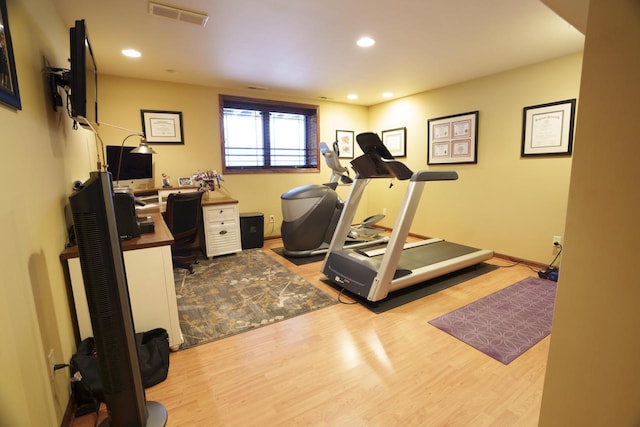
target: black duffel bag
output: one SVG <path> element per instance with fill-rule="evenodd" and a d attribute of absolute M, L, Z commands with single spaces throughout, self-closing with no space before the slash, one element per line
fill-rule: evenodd
<path fill-rule="evenodd" d="M 167 378 L 169 367 L 169 347 L 168 334 L 166 330 L 162 328 L 158 328 L 142 333 L 136 334 L 136 341 L 138 349 L 142 382 L 145 388 L 155 385 L 163 381 Z"/>
<path fill-rule="evenodd" d="M 70 372 L 72 379 L 72 389 L 75 401 L 80 411 L 85 412 L 82 408 L 90 407 L 89 411 L 93 411 L 96 405 L 104 401 L 104 391 L 99 373 L 98 360 L 99 356 L 96 351 L 94 338 L 90 337 L 83 340 L 79 345 L 76 353 L 70 359 Z M 167 331 L 161 327 L 145 332 L 136 334 L 136 342 L 138 353 L 142 383 L 145 388 L 150 387 L 165 380 L 168 374 L 169 364 L 169 344 Z"/>

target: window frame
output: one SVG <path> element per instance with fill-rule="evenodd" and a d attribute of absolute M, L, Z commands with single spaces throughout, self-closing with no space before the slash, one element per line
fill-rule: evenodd
<path fill-rule="evenodd" d="M 219 103 L 220 139 L 222 172 L 226 174 L 249 174 L 272 173 L 308 173 L 320 171 L 320 153 L 319 144 L 320 140 L 319 131 L 319 105 L 305 104 L 281 101 L 219 94 Z M 307 124 L 308 128 L 307 148 L 306 155 L 316 160 L 316 165 L 292 167 L 255 166 L 247 167 L 227 167 L 226 163 L 224 113 L 224 108 L 242 108 L 287 113 L 303 114 L 311 119 L 312 123 Z M 263 138 L 265 142 L 265 149 L 268 148 L 268 136 L 263 133 Z"/>

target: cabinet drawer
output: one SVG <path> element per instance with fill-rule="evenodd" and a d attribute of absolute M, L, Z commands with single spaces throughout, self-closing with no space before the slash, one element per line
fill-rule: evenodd
<path fill-rule="evenodd" d="M 215 224 L 208 224 L 206 232 L 208 242 L 209 241 L 217 241 L 221 239 L 235 238 L 237 228 L 234 220 Z"/>
<path fill-rule="evenodd" d="M 234 220 L 237 216 L 236 210 L 235 206 L 221 206 L 217 207 L 205 207 L 205 215 L 207 223 L 215 222 L 219 222 L 223 220 Z"/>

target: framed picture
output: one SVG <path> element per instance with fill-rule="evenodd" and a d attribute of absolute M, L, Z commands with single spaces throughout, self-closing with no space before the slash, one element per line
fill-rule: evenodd
<path fill-rule="evenodd" d="M 7 12 L 6 0 L 0 0 L 0 102 L 10 106 L 21 111 L 21 103 L 18 86 L 13 50 Z"/>
<path fill-rule="evenodd" d="M 427 139 L 428 143 L 427 152 L 427 164 L 450 164 L 477 163 L 478 119 L 479 115 L 478 111 L 465 113 L 456 115 L 437 118 L 428 120 L 428 132 Z"/>
<path fill-rule="evenodd" d="M 340 130 L 336 130 L 336 140 L 338 143 L 339 154 L 339 158 L 354 158 L 354 131 Z"/>
<path fill-rule="evenodd" d="M 404 128 L 400 128 L 382 131 L 382 139 L 383 143 L 394 157 L 406 157 L 406 127 L 402 127 Z"/>
<path fill-rule="evenodd" d="M 182 112 L 147 110 L 141 110 L 142 124 L 143 132 L 148 143 L 157 143 L 184 144 L 182 122 Z"/>
<path fill-rule="evenodd" d="M 523 108 L 523 124 L 521 157 L 541 155 L 547 156 L 564 155 L 571 155 L 572 151 L 574 120 L 575 115 L 576 99 L 567 100 Z"/>
<path fill-rule="evenodd" d="M 192 186 L 192 178 L 190 177 L 179 177 L 178 180 L 178 185 L 181 187 L 188 186 Z"/>

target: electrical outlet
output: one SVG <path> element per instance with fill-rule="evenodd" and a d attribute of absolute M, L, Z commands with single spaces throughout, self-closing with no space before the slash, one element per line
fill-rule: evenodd
<path fill-rule="evenodd" d="M 269 223 L 275 223 L 275 216 L 274 214 L 270 214 L 269 217 Z"/>
<path fill-rule="evenodd" d="M 54 367 L 56 363 L 55 353 L 53 349 L 50 349 L 50 350 L 47 357 L 48 358 L 49 368 L 49 374 L 51 379 L 55 378 L 54 377 Z"/>
<path fill-rule="evenodd" d="M 561 245 L 562 237 L 560 236 L 553 236 L 553 239 L 552 244 L 555 246 Z"/>

